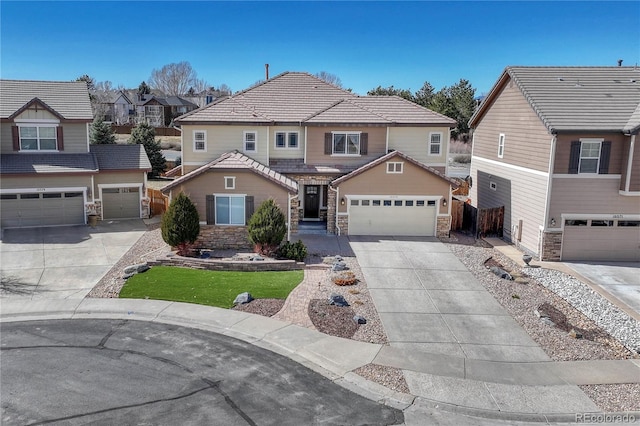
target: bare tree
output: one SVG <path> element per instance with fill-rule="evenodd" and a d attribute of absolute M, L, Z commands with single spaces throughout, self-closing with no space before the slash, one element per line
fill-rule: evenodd
<path fill-rule="evenodd" d="M 338 87 L 342 88 L 342 83 L 340 78 L 336 75 L 325 71 L 321 71 L 321 72 L 315 74 L 315 78 L 316 77 L 328 83 Z"/>
<path fill-rule="evenodd" d="M 164 66 L 159 70 L 154 68 L 148 81 L 150 86 L 163 92 L 168 95 L 174 95 L 178 96 L 186 93 L 192 87 L 197 90 L 197 87 L 208 87 L 209 85 L 203 80 L 198 79 L 196 72 L 186 60 L 178 63 L 172 63 Z"/>

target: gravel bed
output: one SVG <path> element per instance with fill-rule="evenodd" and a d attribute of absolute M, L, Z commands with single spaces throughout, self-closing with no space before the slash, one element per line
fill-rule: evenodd
<path fill-rule="evenodd" d="M 238 304 L 230 309 L 270 317 L 274 315 L 281 310 L 285 303 L 285 299 L 255 299 L 250 302 L 245 304 Z"/>
<path fill-rule="evenodd" d="M 640 411 L 640 385 L 636 384 L 615 384 L 613 385 L 587 385 L 579 386 L 592 401 L 605 412 L 615 412 Z M 636 415 L 636 420 L 639 418 Z"/>
<path fill-rule="evenodd" d="M 374 364 L 368 364 L 352 371 L 368 380 L 375 382 L 397 392 L 406 393 L 410 393 L 410 391 L 404 377 L 402 370 L 396 368 Z"/>

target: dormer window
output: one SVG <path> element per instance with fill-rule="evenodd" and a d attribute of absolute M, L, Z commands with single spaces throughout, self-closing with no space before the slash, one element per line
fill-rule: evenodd
<path fill-rule="evenodd" d="M 57 126 L 19 126 L 19 145 L 21 151 L 55 151 L 58 149 L 57 144 Z"/>

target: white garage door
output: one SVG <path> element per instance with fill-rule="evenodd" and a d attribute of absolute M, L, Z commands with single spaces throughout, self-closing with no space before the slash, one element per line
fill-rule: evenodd
<path fill-rule="evenodd" d="M 640 221 L 622 220 L 600 220 L 583 219 L 579 220 L 565 220 L 562 247 L 562 261 L 580 260 L 587 261 L 640 261 Z"/>
<path fill-rule="evenodd" d="M 436 221 L 436 202 L 432 200 L 416 199 L 381 199 L 372 198 L 368 199 L 349 199 L 349 220 L 348 231 L 349 235 L 392 235 L 415 236 L 434 236 Z"/>
<path fill-rule="evenodd" d="M 140 191 L 139 187 L 123 187 L 121 188 L 102 188 L 103 219 L 140 218 Z"/>
<path fill-rule="evenodd" d="M 84 192 L 69 191 L 71 192 L 55 192 L 4 194 L 0 195 L 1 201 L 1 228 L 7 228 L 70 225 L 85 224 L 84 203 Z"/>

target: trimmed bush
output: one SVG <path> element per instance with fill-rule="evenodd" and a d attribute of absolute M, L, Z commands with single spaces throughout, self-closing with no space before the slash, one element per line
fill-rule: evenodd
<path fill-rule="evenodd" d="M 247 228 L 250 242 L 254 245 L 254 252 L 267 256 L 273 255 L 284 238 L 287 230 L 286 225 L 286 219 L 284 215 L 273 199 L 269 199 L 261 204 L 249 220 Z"/>
<path fill-rule="evenodd" d="M 192 245 L 196 240 L 200 232 L 199 217 L 196 207 L 191 201 L 188 196 L 183 193 L 179 193 L 177 197 L 173 199 L 168 209 L 164 214 L 162 219 L 161 230 L 163 240 L 172 247 L 178 247 L 178 255 L 189 255 L 192 251 Z"/>
<path fill-rule="evenodd" d="M 307 255 L 307 249 L 300 239 L 296 243 L 292 243 L 287 241 L 282 244 L 278 250 L 278 255 L 283 258 L 288 259 L 294 260 L 298 262 L 303 262 Z"/>

